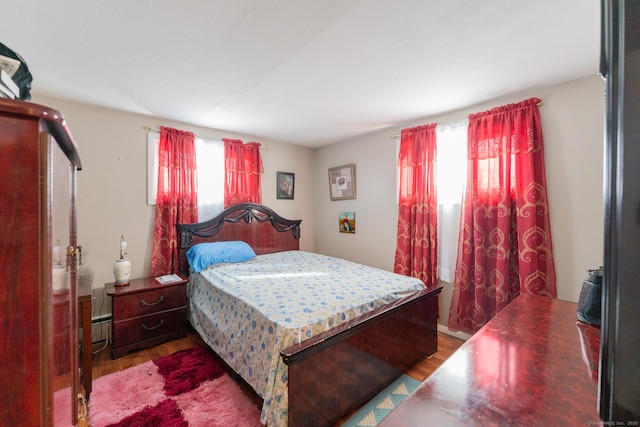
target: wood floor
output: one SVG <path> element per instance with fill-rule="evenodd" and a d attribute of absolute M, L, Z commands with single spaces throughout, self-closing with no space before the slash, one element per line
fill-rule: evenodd
<path fill-rule="evenodd" d="M 204 344 L 196 332 L 190 328 L 186 338 L 170 341 L 148 349 L 131 352 L 124 356 L 113 360 L 111 358 L 111 349 L 109 345 L 101 351 L 99 350 L 104 347 L 104 343 L 98 343 L 93 345 L 93 360 L 92 375 L 94 380 L 99 377 L 115 372 L 120 371 L 133 366 L 171 354 L 184 349 L 190 348 L 198 344 Z"/>
<path fill-rule="evenodd" d="M 144 350 L 132 352 L 123 357 L 113 360 L 112 361 L 110 347 L 98 344 L 94 344 L 93 366 L 92 371 L 93 379 L 143 363 L 203 343 L 197 333 L 190 329 L 186 338 L 172 341 Z M 422 359 L 406 373 L 418 381 L 423 381 L 434 371 L 454 352 L 462 345 L 464 341 L 438 332 L 438 350 L 432 357 Z M 340 427 L 351 415 L 350 413 L 336 423 L 333 427 Z"/>

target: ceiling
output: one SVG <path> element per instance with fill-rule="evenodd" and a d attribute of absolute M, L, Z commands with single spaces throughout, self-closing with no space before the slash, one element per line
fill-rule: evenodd
<path fill-rule="evenodd" d="M 0 0 L 0 9 L 11 10 L 11 19 L 3 16 L 0 41 L 24 57 L 33 76 L 32 93 L 170 119 L 201 126 L 313 147 L 334 143 L 422 118 L 460 109 L 492 99 L 597 74 L 599 53 L 599 0 L 179 0 L 121 0 L 99 1 L 65 0 Z"/>

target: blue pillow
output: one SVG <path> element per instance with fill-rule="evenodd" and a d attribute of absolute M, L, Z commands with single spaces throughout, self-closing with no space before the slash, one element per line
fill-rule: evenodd
<path fill-rule="evenodd" d="M 249 260 L 256 257 L 256 255 L 252 248 L 244 241 L 223 241 L 219 242 L 205 243 L 196 244 L 186 251 L 186 256 L 192 271 L 199 272 L 214 264 L 242 262 Z"/>

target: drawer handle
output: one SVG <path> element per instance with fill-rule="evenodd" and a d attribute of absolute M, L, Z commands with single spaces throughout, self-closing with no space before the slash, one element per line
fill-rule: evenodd
<path fill-rule="evenodd" d="M 145 299 L 141 300 L 141 305 L 146 306 L 152 306 L 156 305 L 164 300 L 164 296 L 160 296 L 160 298 L 155 302 L 149 303 L 144 300 Z"/>
<path fill-rule="evenodd" d="M 164 323 L 164 319 L 161 319 L 160 323 L 157 325 L 152 327 L 145 325 L 147 324 L 142 324 L 142 328 L 145 330 L 154 330 L 160 328 Z"/>

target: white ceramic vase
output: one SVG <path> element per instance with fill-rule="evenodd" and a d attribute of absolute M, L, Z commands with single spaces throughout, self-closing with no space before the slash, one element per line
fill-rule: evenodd
<path fill-rule="evenodd" d="M 52 286 L 54 294 L 58 294 L 63 292 L 69 289 L 69 281 L 67 272 L 65 266 L 54 266 L 52 270 Z"/>
<path fill-rule="evenodd" d="M 131 269 L 131 262 L 126 258 L 120 258 L 115 261 L 113 269 L 116 282 L 114 283 L 117 285 L 124 285 L 129 284 Z"/>

